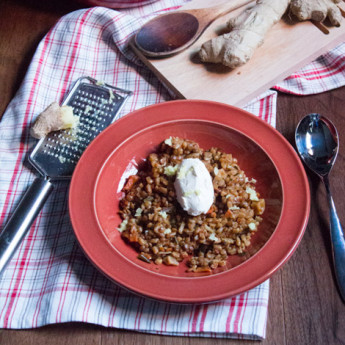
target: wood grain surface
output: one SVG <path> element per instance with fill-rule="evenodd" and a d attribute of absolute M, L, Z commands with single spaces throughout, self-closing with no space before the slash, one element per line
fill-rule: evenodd
<path fill-rule="evenodd" d="M 340 299 L 334 282 L 329 237 L 328 210 L 324 188 L 316 177 L 310 175 L 312 203 L 310 220 L 304 237 L 299 247 L 287 264 L 271 278 L 268 325 L 266 339 L 259 344 L 265 345 L 345 345 L 345 306 Z M 77 6 L 61 0 L 40 1 L 36 0 L 1 0 L 0 8 L 0 114 L 2 114 L 18 88 L 37 45 L 43 36 L 63 14 L 75 10 Z M 150 345 L 178 345 L 182 344 L 199 345 L 241 345 L 257 343 L 253 341 L 174 337 L 143 334 L 78 323 L 70 323 L 43 327 L 32 330 L 0 330 L 0 345 L 56 345 L 79 344 L 88 345 L 133 344 Z M 345 160 L 345 87 L 318 95 L 299 97 L 279 94 L 278 101 L 277 128 L 293 145 L 295 127 L 301 117 L 310 112 L 319 112 L 328 117 L 336 124 L 340 134 L 340 152 L 335 166 L 330 178 L 333 195 L 339 214 L 340 219 L 345 225 L 345 186 L 344 182 Z"/>
<path fill-rule="evenodd" d="M 230 69 L 220 64 L 203 64 L 198 57 L 198 52 L 203 43 L 226 31 L 225 24 L 229 19 L 239 14 L 246 8 L 252 7 L 252 3 L 221 17 L 210 25 L 195 43 L 177 55 L 161 59 L 147 58 L 132 43 L 132 48 L 142 60 L 155 74 L 178 98 L 212 100 L 238 106 L 243 106 L 256 97 L 303 66 L 342 41 L 345 36 L 345 19 L 342 18 L 343 25 L 339 27 L 324 27 L 329 33 L 325 34 L 309 21 L 296 22 L 294 18 L 288 14 L 269 30 L 262 45 L 256 49 L 252 58 L 246 64 L 235 69 Z M 205 7 L 224 3 L 224 0 L 192 0 L 180 9 L 187 9 Z M 345 2 L 339 4 L 345 11 Z"/>

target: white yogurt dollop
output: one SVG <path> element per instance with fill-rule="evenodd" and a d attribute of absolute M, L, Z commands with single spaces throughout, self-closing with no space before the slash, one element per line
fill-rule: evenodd
<path fill-rule="evenodd" d="M 214 191 L 211 176 L 205 165 L 200 159 L 194 158 L 188 158 L 183 160 L 178 169 L 176 178 L 174 185 L 178 202 L 187 213 L 193 216 L 199 215 L 208 211 L 213 203 L 214 199 Z"/>

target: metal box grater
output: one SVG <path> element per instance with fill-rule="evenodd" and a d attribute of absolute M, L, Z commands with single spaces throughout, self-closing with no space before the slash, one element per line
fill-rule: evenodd
<path fill-rule="evenodd" d="M 63 105 L 70 105 L 73 109 L 73 113 L 79 117 L 79 123 L 76 129 L 63 130 L 51 133 L 40 140 L 29 157 L 30 162 L 43 176 L 52 179 L 61 179 L 71 177 L 75 166 L 86 147 L 103 129 L 116 120 L 121 109 L 131 92 L 111 86 L 107 84 L 98 82 L 90 77 L 81 77 L 75 84 L 70 92 L 64 100 Z"/>
<path fill-rule="evenodd" d="M 125 102 L 132 92 L 99 82 L 91 77 L 81 77 L 76 82 L 62 104 L 73 107 L 73 113 L 79 117 L 79 122 L 75 129 L 62 130 L 50 133 L 39 141 L 29 157 L 29 161 L 40 174 L 29 188 L 0 234 L 0 273 L 2 273 L 37 216 L 54 187 L 53 180 L 70 178 L 79 159 L 86 147 L 100 132 L 117 119 L 119 113 Z"/>

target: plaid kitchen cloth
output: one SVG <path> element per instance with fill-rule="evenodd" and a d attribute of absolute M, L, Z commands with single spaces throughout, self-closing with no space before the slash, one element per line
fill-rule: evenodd
<path fill-rule="evenodd" d="M 56 182 L 54 191 L 2 276 L 0 283 L 0 327 L 16 329 L 33 328 L 49 324 L 76 321 L 157 334 L 222 338 L 261 339 L 265 337 L 269 294 L 269 280 L 249 291 L 216 303 L 197 305 L 171 304 L 152 300 L 137 296 L 115 285 L 97 271 L 84 255 L 78 245 L 71 226 L 67 208 L 68 182 Z M 80 10 L 64 16 L 39 44 L 20 89 L 9 105 L 0 124 L 0 223 L 5 224 L 23 194 L 36 177 L 35 173 L 27 167 L 27 154 L 37 142 L 29 134 L 29 128 L 39 113 L 54 101 L 60 102 L 73 83 L 81 76 L 85 75 L 134 92 L 122 110 L 121 116 L 148 105 L 171 100 L 170 94 L 149 70 L 143 66 L 127 46 L 129 37 L 146 21 L 156 14 L 175 9 L 184 3 L 180 0 L 162 0 L 149 5 L 119 11 L 98 7 Z M 276 86 L 276 89 L 300 95 L 325 91 L 345 84 L 345 45 L 344 43 Z M 251 102 L 244 108 L 275 126 L 277 91 L 269 90 Z"/>

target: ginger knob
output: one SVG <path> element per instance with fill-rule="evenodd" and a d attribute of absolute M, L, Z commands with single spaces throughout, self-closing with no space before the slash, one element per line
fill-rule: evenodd
<path fill-rule="evenodd" d="M 311 19 L 320 22 L 324 21 L 328 17 L 332 25 L 336 26 L 340 26 L 340 22 L 342 18 L 341 12 L 337 5 L 341 0 L 291 0 L 290 9 L 291 11 L 298 19 L 302 21 Z"/>
<path fill-rule="evenodd" d="M 72 128 L 76 127 L 79 121 L 78 116 L 74 115 L 72 107 L 68 106 L 61 106 L 56 102 L 52 102 L 43 112 L 39 114 L 30 130 L 30 134 L 34 137 L 38 139 L 45 137 L 48 133 L 59 130 L 63 129 Z"/>
<path fill-rule="evenodd" d="M 230 32 L 206 42 L 202 46 L 199 52 L 199 56 L 203 62 L 220 63 L 231 68 L 235 68 L 244 64 L 252 57 L 256 48 L 262 45 L 267 32 L 274 24 L 278 22 L 286 11 L 291 0 L 258 0 L 254 6 L 247 9 L 238 16 L 229 20 L 227 24 Z"/>

